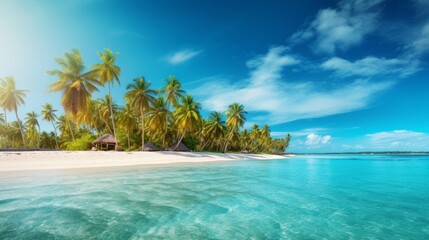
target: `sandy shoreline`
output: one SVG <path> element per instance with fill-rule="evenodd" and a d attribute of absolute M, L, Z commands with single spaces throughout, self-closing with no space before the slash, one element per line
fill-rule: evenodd
<path fill-rule="evenodd" d="M 116 152 L 112 151 L 106 152 L 76 151 L 24 151 L 22 152 L 0 152 L 0 172 L 40 170 L 69 169 L 89 168 L 116 167 L 143 165 L 155 165 L 185 163 L 199 163 L 221 161 L 248 160 L 270 160 L 284 158 L 283 156 L 262 154 L 228 154 L 200 152 Z"/>

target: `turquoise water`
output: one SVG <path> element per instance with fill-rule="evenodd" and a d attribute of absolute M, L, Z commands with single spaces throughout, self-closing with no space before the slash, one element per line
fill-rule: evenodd
<path fill-rule="evenodd" d="M 429 156 L 365 155 L 319 156 L 302 156 L 285 160 L 261 161 L 247 161 L 206 164 L 178 165 L 171 167 L 163 167 L 58 171 L 47 171 L 31 173 L 0 174 L 0 239 L 219 239 L 429 239 Z"/>

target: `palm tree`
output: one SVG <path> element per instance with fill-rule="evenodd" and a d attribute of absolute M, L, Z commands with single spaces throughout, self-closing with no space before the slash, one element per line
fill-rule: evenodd
<path fill-rule="evenodd" d="M 208 138 L 205 143 L 201 145 L 201 151 L 211 140 L 211 146 L 213 146 L 215 142 L 217 142 L 224 137 L 226 129 L 225 122 L 222 117 L 222 113 L 218 112 L 213 112 L 209 114 L 208 121 L 207 120 L 204 124 L 203 129 L 204 135 Z"/>
<path fill-rule="evenodd" d="M 35 128 L 37 125 L 38 129 L 38 148 L 40 148 L 40 127 L 37 117 L 38 119 L 39 115 L 33 111 L 31 112 L 26 114 L 27 116 L 25 120 L 26 120 L 26 123 L 29 128 Z"/>
<path fill-rule="evenodd" d="M 201 123 L 201 119 L 200 110 L 201 108 L 200 103 L 194 101 L 193 97 L 190 94 L 185 97 L 181 97 L 181 104 L 177 105 L 175 113 L 176 121 L 176 125 L 181 136 L 175 147 L 176 148 L 178 147 L 181 141 L 182 141 L 186 134 L 191 133 L 195 131 L 200 127 Z"/>
<path fill-rule="evenodd" d="M 61 91 L 62 93 L 61 103 L 66 114 L 71 114 L 73 120 L 76 120 L 76 117 L 79 112 L 86 112 L 88 104 L 86 103 L 91 100 L 91 96 L 94 91 L 98 91 L 97 86 L 101 86 L 101 83 L 96 79 L 96 75 L 94 71 L 84 72 L 85 68 L 81 54 L 77 49 L 72 49 L 71 52 L 65 52 L 64 58 L 56 58 L 55 60 L 60 66 L 62 70 L 54 70 L 48 71 L 48 74 L 55 76 L 59 79 L 49 85 L 51 87 L 50 92 L 56 92 Z"/>
<path fill-rule="evenodd" d="M 110 127 L 109 120 L 110 116 L 112 116 L 117 112 L 119 107 L 118 106 L 117 104 L 111 102 L 111 99 L 108 94 L 107 96 L 106 94 L 105 98 L 101 99 L 98 100 L 98 105 L 99 113 L 101 118 L 104 122 L 109 131 L 113 134 L 115 134 L 114 126 L 113 124 L 111 129 Z M 113 114 L 112 112 L 113 110 Z"/>
<path fill-rule="evenodd" d="M 137 128 L 137 123 L 133 108 L 130 104 L 126 104 L 121 110 L 118 119 L 120 126 L 126 133 L 128 145 L 128 150 L 130 147 L 130 136 L 133 131 Z"/>
<path fill-rule="evenodd" d="M 165 80 L 166 84 L 166 85 L 161 88 L 160 93 L 164 95 L 167 106 L 167 111 L 171 111 L 170 107 L 172 106 L 170 105 L 176 106 L 181 98 L 185 95 L 185 91 L 181 89 L 182 85 L 178 79 L 177 79 L 173 76 L 169 76 L 169 78 Z M 164 135 L 164 142 L 167 134 L 167 128 Z M 168 122 L 167 118 L 166 121 Z"/>
<path fill-rule="evenodd" d="M 91 100 L 87 102 L 87 107 L 86 112 L 79 112 L 76 119 L 76 123 L 80 125 L 85 124 L 92 128 L 96 130 L 99 135 L 103 130 L 106 127 L 104 122 L 101 117 L 100 110 L 100 101 L 92 99 L 89 99 Z"/>
<path fill-rule="evenodd" d="M 234 136 L 235 132 L 238 132 L 239 128 L 243 126 L 246 119 L 244 115 L 248 113 L 244 110 L 244 105 L 237 103 L 232 103 L 228 108 L 226 112 L 227 116 L 227 120 L 226 123 L 227 125 L 230 129 L 228 136 L 228 138 L 225 144 L 224 152 L 227 152 L 228 140 L 232 140 L 233 136 Z"/>
<path fill-rule="evenodd" d="M 21 134 L 22 140 L 24 145 L 27 149 L 27 146 L 22 125 L 20 120 L 18 116 L 18 106 L 22 104 L 24 104 L 24 98 L 26 95 L 27 90 L 17 90 L 16 88 L 16 84 L 15 80 L 12 76 L 8 76 L 3 79 L 0 84 L 0 105 L 5 109 L 8 111 L 14 111 L 15 113 Z"/>
<path fill-rule="evenodd" d="M 185 91 L 181 89 L 182 85 L 178 79 L 177 79 L 173 76 L 169 76 L 169 79 L 166 79 L 166 85 L 162 87 L 160 92 L 165 96 L 165 100 L 167 104 L 167 108 L 170 112 L 170 108 L 171 104 L 175 107 L 177 105 L 179 100 L 184 96 L 185 92 Z"/>
<path fill-rule="evenodd" d="M 73 135 L 73 129 L 75 126 L 76 125 L 72 124 L 66 115 L 61 115 L 61 116 L 57 118 L 56 125 L 59 130 L 60 130 L 61 134 L 61 136 L 65 135 L 66 133 L 70 133 L 69 138 L 70 136 L 73 141 L 75 140 Z"/>
<path fill-rule="evenodd" d="M 146 111 L 150 109 L 150 105 L 154 100 L 154 95 L 156 95 L 156 91 L 150 88 L 150 81 L 148 81 L 143 77 L 132 80 L 135 81 L 127 86 L 127 91 L 124 97 L 124 99 L 140 113 L 141 119 L 141 126 L 142 134 L 141 132 L 142 142 L 142 149 L 144 148 L 145 134 L 145 115 Z"/>
<path fill-rule="evenodd" d="M 51 104 L 47 103 L 44 106 L 43 104 L 41 115 L 42 113 L 42 119 L 52 123 L 52 125 L 54 129 L 55 136 L 55 140 L 56 148 L 58 149 L 59 147 L 58 142 L 58 138 L 56 126 L 55 127 L 54 121 L 55 121 L 57 117 L 55 113 L 58 110 L 54 110 Z"/>
<path fill-rule="evenodd" d="M 172 118 L 171 114 L 168 110 L 166 106 L 166 102 L 163 97 L 159 97 L 154 100 L 153 105 L 149 112 L 148 113 L 148 126 L 150 131 L 154 132 L 159 135 L 161 135 L 161 133 L 165 133 L 167 131 L 168 123 Z"/>
<path fill-rule="evenodd" d="M 107 83 L 108 85 L 108 92 L 110 107 L 110 116 L 112 124 L 114 137 L 116 138 L 116 133 L 114 117 L 114 113 L 112 103 L 112 97 L 110 91 L 110 85 L 114 86 L 113 85 L 115 80 L 120 85 L 119 77 L 120 73 L 120 68 L 115 65 L 115 61 L 119 53 L 112 54 L 114 53 L 109 49 L 105 49 L 105 53 L 99 52 L 98 54 L 102 62 L 102 63 L 93 65 L 92 68 L 98 76 L 100 83 L 104 85 Z"/>

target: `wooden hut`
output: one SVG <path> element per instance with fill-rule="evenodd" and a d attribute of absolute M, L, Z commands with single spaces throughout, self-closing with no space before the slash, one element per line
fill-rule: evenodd
<path fill-rule="evenodd" d="M 180 142 L 178 146 L 177 143 L 174 144 L 165 150 L 169 151 L 178 151 L 187 152 L 191 150 L 185 145 L 181 142 Z M 176 146 L 177 144 L 177 148 Z"/>
<path fill-rule="evenodd" d="M 160 151 L 160 149 L 150 142 L 148 142 L 144 144 L 143 149 L 140 148 L 141 151 Z"/>
<path fill-rule="evenodd" d="M 93 147 L 94 147 L 99 150 L 104 150 L 106 151 L 111 150 L 115 150 L 115 146 L 119 143 L 111 134 L 105 134 L 101 136 L 94 141 L 92 143 Z"/>

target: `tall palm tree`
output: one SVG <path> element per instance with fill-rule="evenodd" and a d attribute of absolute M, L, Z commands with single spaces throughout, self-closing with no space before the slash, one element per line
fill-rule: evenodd
<path fill-rule="evenodd" d="M 211 146 L 213 146 L 213 144 L 217 142 L 224 137 L 226 129 L 225 122 L 222 117 L 222 113 L 218 112 L 213 112 L 209 114 L 208 121 L 207 120 L 204 124 L 203 129 L 204 135 L 208 138 L 205 143 L 200 147 L 201 151 L 211 140 Z"/>
<path fill-rule="evenodd" d="M 56 114 L 54 113 L 58 110 L 53 109 L 52 105 L 48 103 L 47 102 L 44 106 L 43 104 L 41 115 L 42 113 L 42 119 L 47 121 L 51 123 L 54 129 L 55 139 L 56 148 L 58 149 L 59 148 L 58 141 L 58 137 L 56 125 L 55 126 L 54 122 L 57 118 Z"/>
<path fill-rule="evenodd" d="M 39 115 L 33 111 L 31 112 L 26 114 L 26 118 L 25 118 L 27 126 L 30 128 L 35 128 L 37 125 L 38 129 L 38 148 L 40 148 L 40 126 L 38 120 Z"/>
<path fill-rule="evenodd" d="M 81 54 L 77 49 L 72 49 L 71 52 L 65 52 L 64 58 L 55 58 L 55 61 L 60 65 L 61 69 L 48 71 L 48 74 L 55 76 L 58 78 L 56 82 L 51 83 L 49 86 L 51 87 L 50 92 L 56 92 L 61 91 L 62 93 L 61 103 L 66 114 L 71 114 L 73 120 L 76 120 L 76 117 L 79 112 L 86 112 L 88 104 L 87 103 L 91 98 L 92 93 L 98 90 L 97 86 L 101 86 L 101 83 L 97 80 L 95 71 L 85 72 L 85 68 Z"/>
<path fill-rule="evenodd" d="M 130 136 L 133 131 L 137 128 L 137 123 L 136 118 L 134 114 L 134 110 L 132 106 L 130 104 L 126 104 L 121 110 L 118 119 L 120 126 L 126 133 L 128 145 L 128 148 L 130 148 Z"/>
<path fill-rule="evenodd" d="M 175 147 L 176 148 L 178 147 L 181 141 L 182 141 L 186 134 L 191 133 L 195 131 L 200 127 L 201 123 L 201 119 L 200 110 L 201 108 L 200 103 L 196 102 L 190 94 L 185 97 L 181 97 L 181 104 L 178 105 L 174 114 L 176 118 L 176 125 L 181 136 Z"/>
<path fill-rule="evenodd" d="M 243 105 L 238 103 L 234 103 L 230 105 L 229 106 L 226 112 L 227 118 L 226 124 L 230 129 L 228 136 L 228 138 L 225 144 L 224 152 L 228 151 L 227 150 L 228 144 L 228 140 L 231 140 L 234 136 L 235 133 L 239 131 L 239 128 L 243 126 L 246 120 L 245 115 L 247 113 L 244 109 Z"/>
<path fill-rule="evenodd" d="M 0 83 L 0 105 L 5 109 L 8 111 L 14 111 L 19 127 L 21 134 L 22 140 L 24 145 L 27 149 L 27 146 L 22 125 L 18 115 L 18 106 L 22 104 L 24 104 L 24 98 L 26 95 L 27 90 L 17 90 L 16 88 L 16 84 L 15 80 L 12 76 L 8 76 L 3 79 Z"/>
<path fill-rule="evenodd" d="M 134 83 L 129 84 L 127 87 L 127 91 L 124 97 L 124 99 L 140 113 L 141 119 L 141 126 L 142 134 L 141 132 L 142 142 L 142 149 L 144 148 L 145 136 L 145 114 L 149 109 L 151 104 L 154 100 L 154 96 L 157 92 L 150 88 L 150 81 L 147 81 L 144 77 L 140 77 L 133 80 Z"/>
<path fill-rule="evenodd" d="M 105 49 L 105 52 L 99 52 L 98 54 L 102 62 L 102 63 L 98 64 L 94 64 L 92 67 L 93 70 L 97 75 L 101 84 L 105 85 L 107 82 L 108 88 L 108 95 L 110 99 L 109 104 L 110 102 L 110 116 L 112 124 L 113 132 L 114 137 L 116 138 L 116 131 L 114 117 L 114 113 L 112 103 L 112 98 L 110 90 L 111 86 L 109 85 L 113 85 L 115 81 L 120 84 L 119 76 L 120 74 L 120 67 L 114 64 L 119 53 L 114 53 L 109 49 Z"/>
<path fill-rule="evenodd" d="M 182 88 L 182 85 L 180 81 L 173 76 L 169 76 L 169 78 L 165 80 L 166 84 L 161 88 L 160 93 L 164 95 L 167 106 L 167 110 L 171 112 L 171 105 L 176 106 L 181 98 L 184 96 L 185 92 Z M 167 134 L 167 128 L 164 135 L 164 142 Z M 166 121 L 168 122 L 167 118 Z"/>

